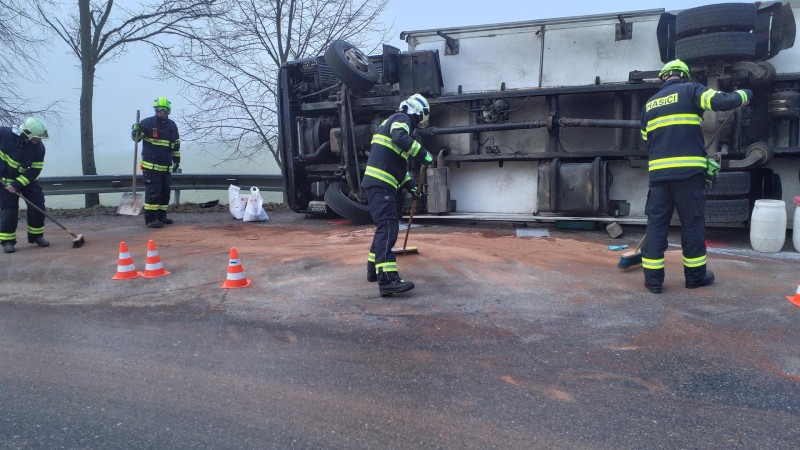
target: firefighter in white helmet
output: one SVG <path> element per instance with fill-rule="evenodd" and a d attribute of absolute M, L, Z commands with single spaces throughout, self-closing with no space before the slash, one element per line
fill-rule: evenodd
<path fill-rule="evenodd" d="M 432 163 L 433 159 L 430 153 L 413 137 L 414 131 L 418 126 L 427 126 L 430 113 L 429 102 L 421 94 L 414 94 L 400 104 L 398 110 L 382 123 L 373 137 L 365 174 L 361 186 L 365 191 L 372 218 L 376 225 L 376 229 L 368 258 L 368 281 L 378 281 L 380 296 L 386 296 L 414 289 L 414 284 L 401 278 L 398 272 L 395 256 L 391 249 L 396 242 L 399 230 L 397 206 L 397 190 L 404 187 L 418 199 L 421 195 L 408 172 L 408 160 L 413 159 L 424 165 Z"/>
<path fill-rule="evenodd" d="M 29 117 L 18 127 L 0 127 L 0 175 L 4 189 L 0 190 L 0 243 L 5 253 L 13 253 L 15 250 L 20 194 L 42 210 L 45 210 L 45 199 L 43 191 L 37 180 L 43 168 L 45 153 L 45 147 L 41 141 L 49 137 L 46 127 L 39 118 Z M 30 206 L 27 210 L 27 238 L 29 243 L 42 247 L 47 247 L 51 244 L 43 237 L 45 215 Z"/>

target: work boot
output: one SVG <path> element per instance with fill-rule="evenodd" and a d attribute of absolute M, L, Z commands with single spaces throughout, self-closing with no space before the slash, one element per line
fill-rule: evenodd
<path fill-rule="evenodd" d="M 27 241 L 31 244 L 35 244 L 39 247 L 48 247 L 50 246 L 50 242 L 43 238 L 43 236 L 39 235 L 34 237 L 29 236 Z"/>
<path fill-rule="evenodd" d="M 699 280 L 695 281 L 686 280 L 685 287 L 689 289 L 692 289 L 710 285 L 714 282 L 715 278 L 714 274 L 711 270 L 707 270 L 703 278 Z"/>
<path fill-rule="evenodd" d="M 158 219 L 162 224 L 167 225 L 173 224 L 174 222 L 173 220 L 166 217 L 166 215 L 162 217 L 161 217 Z"/>
<path fill-rule="evenodd" d="M 645 282 L 645 286 L 651 293 L 656 294 L 661 294 L 663 291 L 663 287 L 660 285 L 650 285 L 646 283 Z"/>
<path fill-rule="evenodd" d="M 3 252 L 6 253 L 14 253 L 15 251 L 15 244 L 9 241 L 3 241 L 2 244 Z"/>
<path fill-rule="evenodd" d="M 156 219 L 152 221 L 146 223 L 146 226 L 152 228 L 162 228 L 164 225 L 160 220 Z"/>
<path fill-rule="evenodd" d="M 367 281 L 370 282 L 377 282 L 378 278 L 375 267 L 375 263 L 373 262 L 368 262 L 367 267 Z"/>
<path fill-rule="evenodd" d="M 408 291 L 414 288 L 415 286 L 413 282 L 402 280 L 397 272 L 391 272 L 389 273 L 381 273 L 379 276 L 379 286 L 380 296 L 384 297 L 387 296 Z"/>

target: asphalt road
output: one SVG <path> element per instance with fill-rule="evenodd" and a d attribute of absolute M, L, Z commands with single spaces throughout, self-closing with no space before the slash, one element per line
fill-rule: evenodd
<path fill-rule="evenodd" d="M 412 232 L 421 254 L 400 261 L 401 271 L 419 285 L 407 295 L 388 300 L 377 296 L 377 287 L 364 282 L 364 251 L 371 239 L 368 228 L 297 219 L 289 213 L 275 213 L 268 224 L 240 224 L 223 216 L 181 217 L 173 229 L 153 231 L 119 218 L 64 220 L 87 234 L 87 248 L 74 250 L 56 240 L 52 249 L 23 248 L 2 258 L 3 293 L 0 305 L 0 448 L 456 448 L 460 449 L 611 448 L 797 448 L 800 441 L 800 310 L 784 299 L 798 284 L 796 256 L 787 252 L 770 257 L 748 253 L 740 232 L 710 233 L 710 238 L 725 239 L 725 249 L 711 259 L 720 282 L 707 289 L 687 290 L 680 285 L 679 254 L 668 256 L 667 291 L 658 297 L 643 290 L 640 273 L 622 273 L 614 265 L 620 254 L 605 250 L 610 241 L 600 232 L 564 232 L 552 229 L 549 239 L 518 239 L 509 225 L 453 227 L 436 224 Z M 111 281 L 120 237 L 129 241 L 139 270 L 143 268 L 142 244 L 154 238 L 170 275 L 159 279 Z M 237 290 L 219 290 L 230 244 L 236 244 L 252 287 Z M 624 242 L 635 242 L 637 229 Z"/>

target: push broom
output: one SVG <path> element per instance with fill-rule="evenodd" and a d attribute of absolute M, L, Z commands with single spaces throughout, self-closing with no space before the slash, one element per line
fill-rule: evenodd
<path fill-rule="evenodd" d="M 634 250 L 622 254 L 618 266 L 621 269 L 627 269 L 634 266 L 642 263 L 642 259 L 641 248 L 643 244 L 646 237 L 646 234 L 642 236 Z"/>
<path fill-rule="evenodd" d="M 61 228 L 74 237 L 72 244 L 72 248 L 79 248 L 83 246 L 85 242 L 85 240 L 82 233 L 77 235 L 71 231 L 48 214 L 43 210 L 34 204 L 24 196 L 18 192 L 15 191 L 14 193 L 26 202 L 28 205 L 36 210 L 52 221 Z M 7 185 L 0 180 L 0 184 L 4 189 Z"/>

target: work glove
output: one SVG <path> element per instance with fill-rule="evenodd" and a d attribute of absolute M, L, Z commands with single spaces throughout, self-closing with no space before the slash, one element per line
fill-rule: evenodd
<path fill-rule="evenodd" d="M 426 149 L 426 155 L 423 164 L 427 166 L 431 165 L 433 163 L 433 159 L 431 154 Z"/>
<path fill-rule="evenodd" d="M 706 189 L 708 190 L 712 189 L 717 183 L 719 179 L 720 163 L 719 165 L 718 156 L 707 156 L 707 167 L 705 175 L 705 181 Z"/>
<path fill-rule="evenodd" d="M 178 172 L 179 168 L 179 164 L 178 162 L 174 162 L 172 168 L 172 173 L 174 173 Z"/>
<path fill-rule="evenodd" d="M 415 186 L 408 190 L 413 195 L 415 199 L 420 199 L 422 196 L 421 191 L 420 193 L 419 189 Z"/>
<path fill-rule="evenodd" d="M 134 123 L 132 126 L 132 130 L 131 135 L 132 139 L 137 142 L 141 141 L 144 136 L 143 132 L 141 131 L 139 123 Z"/>

